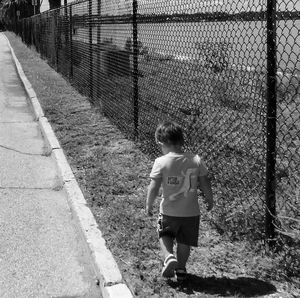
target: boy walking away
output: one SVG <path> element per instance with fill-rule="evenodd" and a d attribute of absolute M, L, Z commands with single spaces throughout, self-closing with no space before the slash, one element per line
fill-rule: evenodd
<path fill-rule="evenodd" d="M 146 205 L 146 213 L 151 216 L 154 201 L 158 195 L 160 187 L 162 186 L 162 199 L 160 205 L 160 211 L 157 230 L 164 260 L 162 272 L 162 276 L 168 278 L 174 277 L 175 273 L 178 281 L 182 281 L 186 279 L 186 264 L 190 254 L 190 250 L 191 246 L 197 247 L 198 241 L 200 211 L 197 194 L 197 186 L 202 190 L 209 212 L 213 207 L 213 198 L 211 185 L 207 175 L 208 171 L 202 159 L 196 154 L 184 152 L 182 148 L 184 144 L 183 132 L 180 126 L 173 122 L 164 122 L 157 127 L 155 134 L 156 143 L 160 145 L 164 155 L 155 160 L 150 176 L 151 180 L 148 190 Z M 174 243 L 174 239 L 177 242 L 176 257 L 173 252 Z"/>

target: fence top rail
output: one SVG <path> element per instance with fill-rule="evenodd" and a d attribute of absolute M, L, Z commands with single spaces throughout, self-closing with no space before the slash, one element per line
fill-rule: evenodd
<path fill-rule="evenodd" d="M 187 14 L 137 14 L 136 19 L 138 23 L 160 23 L 193 22 L 215 22 L 238 21 L 267 21 L 267 15 L 266 11 L 261 11 L 259 12 L 242 12 L 233 14 L 222 12 L 203 13 Z M 132 23 L 133 19 L 133 14 L 111 15 L 99 15 L 95 14 L 91 15 L 85 14 L 83 15 L 77 15 L 78 19 L 80 19 L 95 23 L 111 24 L 118 23 Z M 276 20 L 300 20 L 300 11 L 282 11 L 276 13 Z M 66 6 L 61 6 L 63 7 L 48 11 L 44 12 L 40 14 L 41 16 L 52 12 L 56 12 L 61 9 L 66 9 Z M 81 2 L 78 2 L 67 5 L 70 6 L 74 6 Z M 39 16 L 37 15 L 32 17 Z"/>

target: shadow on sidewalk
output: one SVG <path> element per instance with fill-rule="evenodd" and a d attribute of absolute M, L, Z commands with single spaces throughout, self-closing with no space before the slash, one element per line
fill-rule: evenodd
<path fill-rule="evenodd" d="M 186 281 L 179 283 L 172 280 L 167 281 L 170 286 L 180 292 L 188 294 L 193 294 L 200 293 L 214 295 L 220 295 L 223 297 L 235 296 L 244 297 L 251 297 L 270 294 L 276 292 L 276 287 L 269 283 L 253 278 L 244 277 L 240 277 L 235 279 L 224 277 L 220 278 L 212 277 L 200 277 L 189 273 Z"/>

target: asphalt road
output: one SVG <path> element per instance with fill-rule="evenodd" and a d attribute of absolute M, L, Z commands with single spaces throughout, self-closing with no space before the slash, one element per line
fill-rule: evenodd
<path fill-rule="evenodd" d="M 25 90 L 17 74 L 8 44 L 2 33 L 0 33 L 0 298 L 79 297 L 84 297 L 88 298 L 101 297 L 100 289 L 96 284 L 96 280 L 90 256 L 86 249 L 68 205 L 67 198 L 62 186 L 54 160 L 48 156 L 44 141 L 26 98 Z"/>

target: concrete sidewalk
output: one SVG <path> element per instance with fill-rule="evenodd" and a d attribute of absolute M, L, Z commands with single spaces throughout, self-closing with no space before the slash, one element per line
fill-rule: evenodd
<path fill-rule="evenodd" d="M 45 297 L 101 297 L 101 291 L 91 257 L 69 205 L 67 195 L 60 177 L 55 159 L 50 155 L 49 149 L 41 132 L 28 100 L 28 95 L 17 72 L 14 60 L 7 39 L 0 32 L 0 294 L 0 298 Z"/>

